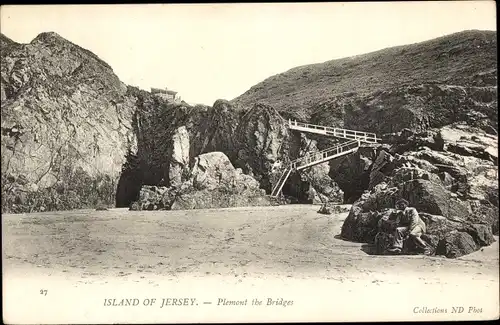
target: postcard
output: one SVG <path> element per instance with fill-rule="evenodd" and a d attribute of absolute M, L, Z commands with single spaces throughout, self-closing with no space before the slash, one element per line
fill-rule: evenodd
<path fill-rule="evenodd" d="M 152 4 L 117 5 L 7 5 L 1 7 L 1 102 L 3 321 L 8 324 L 336 322 L 491 320 L 499 318 L 498 120 L 496 7 L 494 1 L 448 1 L 444 2 Z"/>

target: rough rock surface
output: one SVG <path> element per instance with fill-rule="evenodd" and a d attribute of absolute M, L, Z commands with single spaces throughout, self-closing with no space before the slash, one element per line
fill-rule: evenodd
<path fill-rule="evenodd" d="M 300 203 L 321 203 L 325 202 L 342 203 L 344 194 L 337 183 L 330 177 L 330 167 L 328 163 L 322 163 L 296 173 L 292 174 L 289 182 L 286 183 L 283 189 L 283 193 L 297 198 Z M 289 150 L 288 157 L 292 160 L 300 158 L 307 154 L 315 153 L 320 151 L 316 140 L 308 138 L 304 133 L 294 132 L 290 134 Z M 273 187 L 277 180 L 281 175 L 281 171 L 273 174 Z M 281 160 L 288 161 L 286 158 Z"/>
<path fill-rule="evenodd" d="M 189 134 L 185 126 L 182 126 L 175 130 L 175 132 L 172 137 L 171 152 L 169 161 L 170 161 L 168 173 L 169 177 L 169 184 L 173 185 L 177 185 L 181 183 L 185 180 L 185 176 L 189 169 L 190 155 L 189 157 L 190 149 Z"/>
<path fill-rule="evenodd" d="M 186 181 L 180 184 L 169 187 L 143 186 L 140 191 L 138 203 L 134 205 L 143 210 L 170 209 L 174 210 L 181 209 L 190 209 L 213 208 L 243 206 L 270 205 L 271 201 L 265 195 L 265 191 L 260 189 L 259 184 L 253 177 L 243 174 L 241 169 L 233 167 L 227 156 L 220 152 L 209 152 L 197 157 Z"/>
<path fill-rule="evenodd" d="M 497 104 L 497 90 L 494 84 L 486 87 L 468 86 L 461 86 L 453 84 L 438 84 L 431 83 L 419 85 L 402 86 L 387 90 L 374 92 L 373 94 L 352 99 L 345 106 L 346 114 L 345 125 L 349 128 L 361 127 L 381 134 L 399 131 L 406 128 L 419 132 L 429 129 L 458 122 L 466 122 L 471 125 L 496 133 L 498 117 L 495 108 Z M 432 110 L 427 109 L 432 106 Z"/>
<path fill-rule="evenodd" d="M 1 92 L 2 110 L 1 114 L 2 178 L 2 211 L 21 212 L 88 207 L 101 203 L 109 205 L 113 204 L 117 181 L 128 149 L 135 150 L 135 135 L 131 126 L 132 116 L 135 109 L 134 101 L 126 96 L 127 88 L 116 76 L 110 66 L 90 52 L 66 40 L 54 33 L 42 33 L 28 44 L 18 44 L 2 36 L 1 53 Z M 88 184 L 79 186 L 85 180 Z"/>
<path fill-rule="evenodd" d="M 484 130 L 459 123 L 455 123 L 442 128 L 416 132 L 406 129 L 396 133 L 384 135 L 384 141 L 388 144 L 378 149 L 377 157 L 371 166 L 369 192 L 364 193 L 353 206 L 342 228 L 342 236 L 350 240 L 373 243 L 377 254 L 384 254 L 392 239 L 392 228 L 389 221 L 394 217 L 392 209 L 397 198 L 405 198 L 418 210 L 427 226 L 427 232 L 422 238 L 432 246 L 432 253 L 449 257 L 458 257 L 472 252 L 493 242 L 493 234 L 498 234 L 498 162 L 495 153 L 498 147 L 496 136 L 489 135 Z M 418 253 L 419 251 L 412 241 L 406 241 L 403 253 Z"/>
<path fill-rule="evenodd" d="M 243 173 L 254 177 L 268 194 L 291 159 L 297 158 L 309 151 L 318 151 L 315 142 L 298 133 L 291 134 L 283 118 L 270 106 L 257 104 L 250 110 L 244 113 L 225 100 L 217 100 L 212 107 L 195 107 L 185 104 L 173 104 L 164 102 L 148 93 L 129 87 L 129 93 L 136 98 L 138 109 L 133 125 L 137 134 L 138 144 L 137 155 L 128 157 L 139 160 L 137 164 L 131 161 L 126 164 L 128 169 L 132 166 L 137 169 L 124 170 L 117 197 L 120 206 L 127 206 L 138 197 L 140 188 L 135 184 L 170 187 L 185 180 L 188 164 L 192 167 L 197 156 L 209 152 L 223 152 L 229 159 L 233 165 L 241 169 Z M 342 202 L 342 190 L 328 175 L 329 171 L 328 164 L 322 164 L 292 176 L 283 189 L 283 193 L 294 198 L 295 202 Z M 180 149 L 183 153 L 180 159 L 175 158 Z M 131 188 L 124 192 L 123 188 Z"/>
<path fill-rule="evenodd" d="M 238 140 L 236 136 L 236 130 L 238 126 L 241 113 L 231 104 L 226 100 L 218 99 L 207 111 L 207 117 L 201 122 L 198 133 L 194 136 L 199 140 L 195 144 L 194 155 L 200 154 L 208 152 L 219 151 L 225 154 L 234 162 L 237 157 Z"/>
<path fill-rule="evenodd" d="M 270 192 L 272 186 L 270 177 L 275 169 L 275 164 L 280 162 L 280 160 L 287 157 L 289 152 L 288 146 L 290 137 L 289 130 L 284 120 L 275 109 L 267 105 L 260 104 L 256 104 L 252 109 L 244 114 L 237 128 L 237 140 L 239 144 L 237 164 L 244 172 L 255 176 L 266 190 Z M 284 163 L 288 163 L 285 159 Z"/>
<path fill-rule="evenodd" d="M 445 151 L 439 152 L 425 148 L 416 152 L 408 151 L 401 155 L 394 156 L 387 152 L 380 152 L 370 174 L 383 175 L 377 179 L 381 181 L 372 188 L 371 192 L 365 194 L 354 204 L 342 230 L 342 236 L 351 240 L 371 243 L 375 242 L 376 252 L 383 253 L 393 234 L 382 229 L 380 223 L 386 210 L 393 207 L 397 198 L 404 198 L 423 215 L 438 215 L 446 221 L 446 231 L 441 227 L 428 227 L 427 241 L 433 245 L 433 253 L 451 257 L 455 257 L 467 254 L 483 246 L 491 244 L 493 239 L 492 234 L 498 234 L 498 199 L 493 196 L 482 195 L 478 200 L 477 187 L 472 186 L 483 169 L 476 167 L 484 165 L 493 169 L 493 162 L 473 157 L 464 157 Z M 481 183 L 490 191 L 494 193 L 497 182 L 491 174 L 491 178 Z M 418 166 L 426 167 L 419 160 L 427 161 L 436 168 L 430 169 L 423 169 Z M 410 243 L 405 252 L 414 252 L 417 247 L 412 247 Z M 445 166 L 444 170 L 452 172 L 444 174 L 442 166 Z M 455 233 L 445 238 L 450 231 Z M 426 224 L 432 220 L 427 218 Z M 376 183 L 372 177 L 372 184 Z"/>
<path fill-rule="evenodd" d="M 401 196 L 396 187 L 390 187 L 385 183 L 380 183 L 371 191 L 366 193 L 352 206 L 351 210 L 342 227 L 341 237 L 358 242 L 364 242 L 374 244 L 374 254 L 388 254 L 386 250 L 391 243 L 395 226 L 393 222 L 396 217 L 396 211 L 392 208 L 396 200 Z M 484 246 L 489 245 L 495 241 L 492 232 L 491 225 L 480 223 L 474 223 L 474 219 L 456 217 L 453 213 L 445 216 L 428 213 L 432 208 L 424 208 L 419 210 L 419 215 L 426 224 L 427 232 L 421 237 L 431 246 L 431 253 L 448 257 L 457 257 L 468 254 Z M 404 254 L 422 253 L 409 238 L 405 243 L 403 249 Z M 412 207 L 416 205 L 411 198 L 407 197 Z"/>

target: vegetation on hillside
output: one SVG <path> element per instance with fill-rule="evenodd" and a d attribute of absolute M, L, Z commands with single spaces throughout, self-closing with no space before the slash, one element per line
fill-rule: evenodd
<path fill-rule="evenodd" d="M 376 91 L 382 91 L 406 85 L 418 85 L 426 83 L 438 83 L 462 86 L 495 86 L 497 54 L 496 43 L 496 32 L 471 30 L 453 34 L 420 43 L 389 48 L 374 52 L 357 56 L 297 67 L 271 77 L 252 87 L 248 91 L 231 101 L 246 109 L 259 101 L 271 105 L 283 114 L 291 113 L 299 118 L 309 119 L 311 112 L 309 110 L 335 96 L 349 97 L 354 95 L 363 96 Z"/>

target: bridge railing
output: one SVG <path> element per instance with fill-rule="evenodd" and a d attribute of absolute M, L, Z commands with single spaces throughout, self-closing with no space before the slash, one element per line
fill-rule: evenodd
<path fill-rule="evenodd" d="M 330 127 L 311 124 L 299 122 L 294 120 L 288 120 L 289 127 L 301 127 L 303 128 L 324 131 L 325 134 L 329 134 L 338 137 L 359 139 L 359 140 L 367 142 L 378 142 L 379 140 L 376 134 L 374 133 L 359 131 L 351 130 L 347 129 L 335 128 Z"/>
<path fill-rule="evenodd" d="M 360 146 L 359 140 L 352 140 L 324 150 L 320 151 L 316 153 L 309 153 L 304 156 L 292 161 L 291 164 L 292 169 L 296 169 L 309 164 L 326 159 L 326 158 L 334 156 L 346 151 L 356 148 Z"/>

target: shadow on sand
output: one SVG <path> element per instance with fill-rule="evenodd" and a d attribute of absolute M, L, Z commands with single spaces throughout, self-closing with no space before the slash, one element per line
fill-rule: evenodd
<path fill-rule="evenodd" d="M 382 254 L 378 252 L 377 251 L 376 246 L 373 244 L 363 244 L 360 250 L 364 252 L 369 255 L 374 255 L 383 256 L 381 255 L 388 256 L 405 256 L 422 255 L 426 255 L 423 250 L 419 251 L 404 251 L 401 253 L 392 253 L 388 251 L 386 251 Z"/>
<path fill-rule="evenodd" d="M 362 251 L 369 255 L 379 255 L 376 251 L 375 245 L 371 244 L 363 243 L 360 249 Z M 334 236 L 335 239 L 347 242 L 351 242 L 352 243 L 354 241 L 348 240 L 346 239 L 341 236 L 341 234 L 338 234 Z"/>
<path fill-rule="evenodd" d="M 368 254 L 369 255 L 379 255 L 376 251 L 375 245 L 371 244 L 363 244 L 361 247 L 361 251 L 362 251 Z"/>
<path fill-rule="evenodd" d="M 341 236 L 341 234 L 336 234 L 338 235 L 334 235 L 334 238 L 338 240 L 349 242 L 353 242 L 351 241 L 346 239 Z"/>

